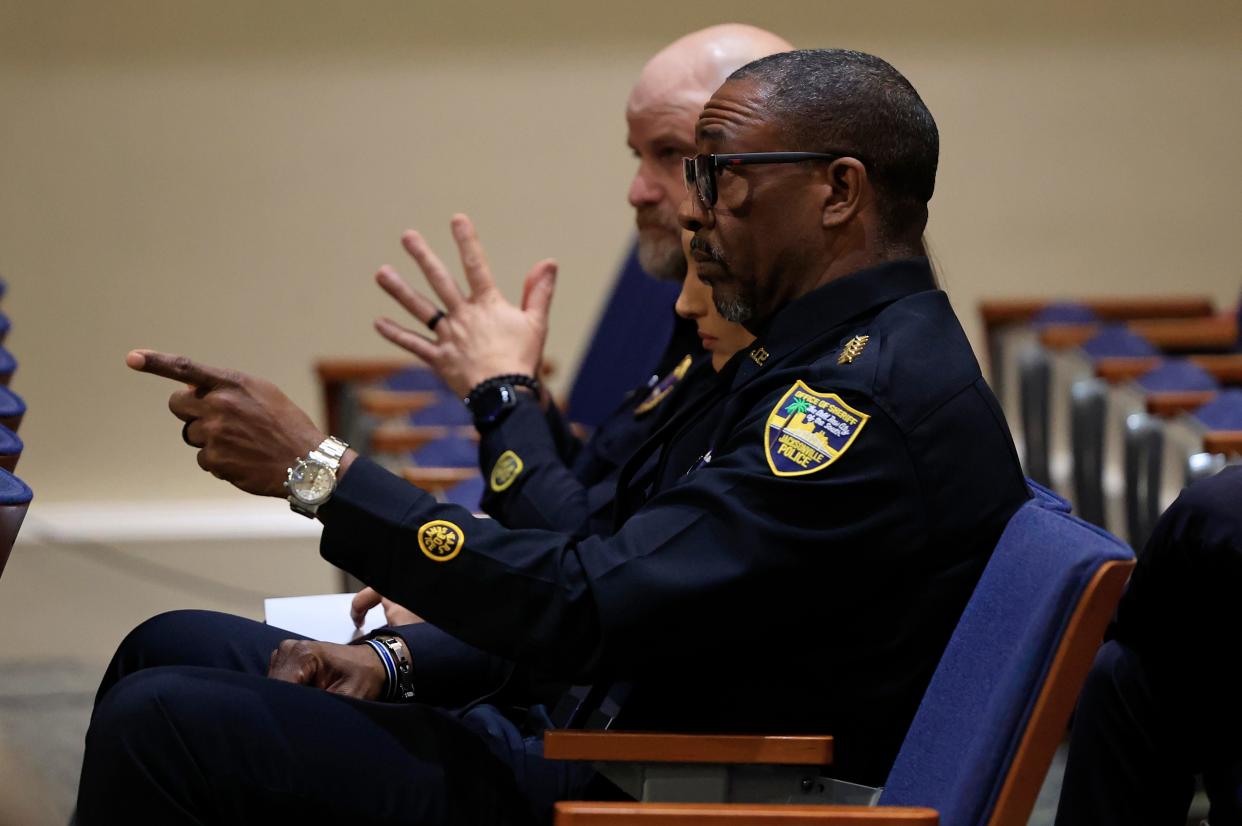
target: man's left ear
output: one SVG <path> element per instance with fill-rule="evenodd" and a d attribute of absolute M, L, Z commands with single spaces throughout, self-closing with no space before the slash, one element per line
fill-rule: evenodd
<path fill-rule="evenodd" d="M 861 161 L 851 157 L 844 157 L 831 162 L 828 166 L 825 174 L 827 187 L 822 209 L 822 224 L 824 228 L 840 226 L 847 223 L 860 213 L 868 196 L 870 185 L 866 168 Z"/>

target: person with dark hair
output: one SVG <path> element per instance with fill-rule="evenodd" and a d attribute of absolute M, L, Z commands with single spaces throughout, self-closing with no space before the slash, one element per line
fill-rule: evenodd
<path fill-rule="evenodd" d="M 253 494 L 280 497 L 323 522 L 322 555 L 465 642 L 518 664 L 599 688 L 613 729 L 833 733 L 837 776 L 873 787 L 883 782 L 945 645 L 1007 521 L 1028 495 L 1008 430 L 952 309 L 917 251 L 923 222 L 892 223 L 892 195 L 871 181 L 872 141 L 917 144 L 922 118 L 895 118 L 899 138 L 843 130 L 813 150 L 791 142 L 805 115 L 788 114 L 788 87 L 823 83 L 806 117 L 892 105 L 884 98 L 904 82 L 894 68 L 852 52 L 818 50 L 793 57 L 785 87 L 741 71 L 715 91 L 696 123 L 697 155 L 683 164 L 691 191 L 678 212 L 703 280 L 722 315 L 733 315 L 758 339 L 727 362 L 705 399 L 674 414 L 625 466 L 618 487 L 618 528 L 612 536 L 579 538 L 549 530 L 512 530 L 433 499 L 326 435 L 270 382 L 166 354 L 138 349 L 126 357 L 130 368 L 185 383 L 169 401 L 202 468 Z M 356 822 L 477 823 L 546 821 L 554 799 L 595 795 L 590 769 L 542 759 L 539 728 L 565 719 L 511 719 L 485 702 L 454 712 L 417 703 L 419 663 L 381 642 L 364 648 L 286 639 L 272 654 L 266 679 L 250 667 L 195 667 L 228 642 L 179 639 L 168 627 L 127 648 L 126 664 L 98 699 L 88 734 L 79 797 L 79 821 L 238 822 L 332 816 Z M 450 320 L 496 298 L 494 281 L 469 221 L 456 220 L 454 234 L 470 289 L 464 294 L 428 248 L 416 256 Z M 529 355 L 466 336 L 467 325 L 438 324 L 426 344 L 440 352 L 471 352 L 481 376 L 530 372 Z M 146 648 L 180 649 L 184 665 L 147 667 Z M 538 326 L 546 302 L 535 297 L 527 321 Z M 913 94 L 903 107 L 924 108 Z"/>
<path fill-rule="evenodd" d="M 1106 826 L 1138 823 L 1177 826 L 1185 825 L 1197 775 L 1201 775 L 1210 800 L 1211 826 L 1242 824 L 1242 709 L 1238 703 L 1237 680 L 1242 624 L 1242 467 L 1230 467 L 1187 488 L 1161 517 L 1143 551 L 1106 642 L 1099 651 L 1078 702 L 1056 821 L 1057 826 Z"/>

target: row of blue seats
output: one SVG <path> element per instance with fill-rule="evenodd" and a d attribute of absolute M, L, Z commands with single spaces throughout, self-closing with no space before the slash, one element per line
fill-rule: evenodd
<path fill-rule="evenodd" d="M 2 574 L 32 498 L 32 490 L 14 474 L 24 446 L 17 432 L 26 411 L 25 401 L 8 387 L 18 362 L 3 345 L 11 326 L 9 318 L 0 311 L 0 574 Z M 0 301 L 6 290 L 4 282 L 0 279 Z"/>
<path fill-rule="evenodd" d="M 1236 457 L 1230 440 L 1213 437 L 1242 431 L 1242 389 L 1229 386 L 1242 380 L 1242 361 L 1238 319 L 1227 316 L 1205 316 L 1199 319 L 1106 324 L 1088 306 L 1054 302 L 1030 318 L 1025 346 L 1010 354 L 1011 386 L 1008 409 L 1029 475 L 1071 496 L 1079 513 L 1088 520 L 1128 536 L 1132 545 L 1140 548 L 1160 512 L 1185 484 L 1214 472 Z M 1176 401 L 1174 408 L 1159 403 L 1161 399 Z"/>

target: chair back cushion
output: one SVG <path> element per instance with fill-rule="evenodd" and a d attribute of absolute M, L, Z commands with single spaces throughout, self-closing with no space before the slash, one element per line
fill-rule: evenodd
<path fill-rule="evenodd" d="M 1211 391 L 1219 388 L 1219 382 L 1205 370 L 1187 359 L 1168 358 L 1162 360 L 1160 364 L 1138 378 L 1136 383 L 1147 392 L 1191 391 Z"/>
<path fill-rule="evenodd" d="M 1032 484 L 1032 498 L 1019 509 L 1008 524 L 952 636 L 895 761 L 880 801 L 881 805 L 928 806 L 939 809 L 942 826 L 970 826 L 987 822 L 1071 615 L 1095 573 L 1106 561 L 1132 559 L 1131 550 L 1117 538 L 1069 514 L 1066 502 L 1045 489 Z"/>
<path fill-rule="evenodd" d="M 1038 328 L 1054 324 L 1073 324 L 1090 323 L 1098 321 L 1098 316 L 1091 308 L 1085 305 L 1071 302 L 1055 302 L 1047 305 L 1037 312 L 1032 318 L 1030 323 Z"/>
<path fill-rule="evenodd" d="M 1220 393 L 1211 401 L 1203 405 L 1193 413 L 1194 418 L 1210 430 L 1242 430 L 1242 389 L 1227 389 Z"/>
<path fill-rule="evenodd" d="M 1081 346 L 1091 359 L 1110 357 L 1141 357 L 1158 355 L 1158 350 L 1147 340 L 1133 333 L 1122 324 L 1109 324 L 1104 326 Z"/>
<path fill-rule="evenodd" d="M 568 398 L 567 411 L 569 420 L 593 426 L 599 425 L 619 406 L 625 395 L 650 377 L 671 337 L 674 319 L 673 307 L 680 289 L 680 283 L 658 281 L 645 273 L 638 264 L 636 244 L 630 249 L 601 314 L 579 367 Z"/>
<path fill-rule="evenodd" d="M 19 436 L 10 429 L 0 425 L 0 456 L 12 455 L 21 453 L 23 449 L 23 443 Z"/>
<path fill-rule="evenodd" d="M 461 399 L 446 391 L 434 402 L 430 405 L 409 415 L 407 419 L 408 424 L 415 425 L 439 425 L 443 426 L 462 425 L 468 425 L 473 423 L 471 415 Z"/>
<path fill-rule="evenodd" d="M 403 392 L 422 391 L 434 391 L 441 392 L 447 395 L 452 395 L 448 388 L 435 372 L 426 366 L 414 366 L 399 371 L 383 380 L 382 385 L 384 389 Z"/>
<path fill-rule="evenodd" d="M 427 443 L 410 454 L 411 460 L 417 465 L 423 467 L 476 467 L 479 461 L 479 451 L 478 444 L 472 440 L 461 436 L 451 435 Z"/>
<path fill-rule="evenodd" d="M 0 470 L 0 575 L 2 575 L 26 512 L 32 497 L 31 489 L 20 479 L 4 470 Z"/>

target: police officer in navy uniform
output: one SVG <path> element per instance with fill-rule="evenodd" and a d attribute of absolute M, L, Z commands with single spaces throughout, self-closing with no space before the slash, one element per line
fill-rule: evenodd
<path fill-rule="evenodd" d="M 1237 677 L 1242 635 L 1242 509 L 1242 467 L 1230 467 L 1187 488 L 1161 517 L 1141 555 L 1106 642 L 1099 651 L 1078 703 L 1056 821 L 1059 826 L 1130 824 L 1185 824 L 1199 774 L 1210 801 L 1209 823 L 1214 826 L 1242 823 L 1242 707 L 1238 702 Z"/>
<path fill-rule="evenodd" d="M 873 786 L 882 782 L 944 645 L 1006 521 L 1028 495 L 1007 428 L 952 310 L 917 250 L 934 181 L 939 139 L 934 122 L 909 82 L 879 58 L 844 50 L 812 50 L 765 57 L 736 72 L 710 99 L 698 123 L 699 154 L 688 167 L 696 188 L 680 215 L 718 308 L 760 336 L 754 347 L 734 357 L 707 398 L 672 417 L 623 470 L 625 520 L 614 536 L 582 538 L 545 530 L 512 530 L 437 501 L 327 438 L 277 388 L 261 380 L 147 350 L 130 353 L 129 366 L 194 385 L 169 400 L 205 468 L 253 494 L 285 496 L 323 521 L 322 555 L 455 636 L 495 655 L 573 680 L 633 685 L 615 725 L 659 730 L 832 732 L 837 738 L 835 774 Z M 540 759 L 538 735 L 481 706 L 453 713 L 418 703 L 422 665 L 397 650 L 286 640 L 273 652 L 268 671 L 212 667 L 229 641 L 156 621 L 119 653 L 126 663 L 101 691 L 87 740 L 78 807 L 83 824 L 122 818 L 186 822 L 336 815 L 357 822 L 523 822 L 546 817 L 553 798 L 586 793 L 583 770 Z M 454 227 L 472 291 L 453 295 L 441 273 L 429 279 L 457 325 L 439 325 L 433 345 L 469 355 L 492 376 L 531 372 L 520 351 L 489 345 L 486 331 L 468 331 L 471 307 L 492 281 L 468 222 Z M 179 649 L 181 665 L 153 665 L 147 651 Z M 415 695 L 413 703 L 376 702 L 392 694 Z M 651 455 L 654 472 L 636 472 Z"/>

